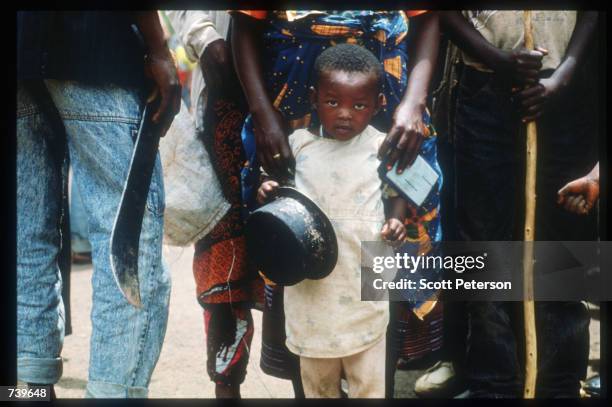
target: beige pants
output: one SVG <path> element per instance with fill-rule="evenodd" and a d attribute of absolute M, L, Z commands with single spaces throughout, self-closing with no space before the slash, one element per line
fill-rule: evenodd
<path fill-rule="evenodd" d="M 300 365 L 301 375 L 305 396 L 309 398 L 340 398 L 340 383 L 342 369 L 348 383 L 348 398 L 385 398 L 385 336 L 368 349 L 354 355 L 340 358 L 316 358 L 300 357 Z"/>

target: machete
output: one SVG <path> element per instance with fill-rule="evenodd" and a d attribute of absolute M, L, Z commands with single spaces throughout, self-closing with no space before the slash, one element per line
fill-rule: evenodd
<path fill-rule="evenodd" d="M 129 302 L 136 307 L 141 307 L 138 273 L 139 243 L 145 207 L 158 150 L 161 130 L 160 126 L 152 122 L 152 118 L 159 104 L 159 98 L 145 105 L 130 164 L 126 181 L 117 213 L 114 222 L 110 240 L 110 259 L 112 271 L 120 290 Z"/>

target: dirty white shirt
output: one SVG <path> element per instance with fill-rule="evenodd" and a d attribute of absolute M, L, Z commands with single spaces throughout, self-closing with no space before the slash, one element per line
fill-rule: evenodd
<path fill-rule="evenodd" d="M 557 69 L 564 57 L 576 23 L 577 11 L 565 10 L 532 10 L 532 30 L 535 45 L 546 49 L 550 52 L 542 60 L 542 69 Z M 523 10 L 467 10 L 461 12 L 484 37 L 491 44 L 503 50 L 510 50 L 524 46 L 524 35 Z M 484 65 L 466 53 L 461 53 L 465 64 L 479 70 L 491 72 Z"/>
<path fill-rule="evenodd" d="M 343 141 L 315 136 L 305 129 L 296 130 L 288 139 L 296 161 L 295 187 L 311 198 L 325 212 L 332 222 L 338 242 L 338 262 L 331 274 L 320 280 L 306 280 L 284 289 L 284 305 L 286 320 L 287 346 L 292 352 L 301 356 L 315 358 L 335 358 L 349 356 L 363 351 L 374 345 L 385 333 L 389 318 L 387 301 L 361 301 L 361 282 L 360 277 L 361 241 L 381 241 L 380 232 L 385 220 L 381 189 L 382 183 L 377 172 L 378 165 L 377 150 L 385 135 L 369 125 L 362 133 L 347 141 Z"/>

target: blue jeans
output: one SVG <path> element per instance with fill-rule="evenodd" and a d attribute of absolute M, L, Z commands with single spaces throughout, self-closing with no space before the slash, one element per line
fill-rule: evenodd
<path fill-rule="evenodd" d="M 153 176 L 140 238 L 139 277 L 143 307 L 138 309 L 129 304 L 118 289 L 110 268 L 110 234 L 126 177 L 140 116 L 141 101 L 136 90 L 112 86 L 89 86 L 75 82 L 48 80 L 46 84 L 64 125 L 74 178 L 88 216 L 89 238 L 92 246 L 93 276 L 92 326 L 89 373 L 86 396 L 109 398 L 145 397 L 152 372 L 159 357 L 166 329 L 170 291 L 170 275 L 162 260 L 162 244 L 164 193 L 160 162 L 158 157 Z M 41 113 L 40 102 L 19 82 L 17 104 L 17 334 L 18 380 L 46 384 L 56 383 L 62 375 L 61 351 L 64 333 L 64 309 L 60 295 L 62 282 L 57 264 L 60 236 L 58 228 L 59 202 L 56 198 L 60 192 L 61 178 L 52 156 L 54 134 L 47 116 Z"/>

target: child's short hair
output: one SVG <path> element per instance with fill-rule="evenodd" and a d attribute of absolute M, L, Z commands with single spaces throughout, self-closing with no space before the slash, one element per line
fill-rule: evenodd
<path fill-rule="evenodd" d="M 374 73 L 376 77 L 379 89 L 382 89 L 383 75 L 383 71 L 380 61 L 374 56 L 372 52 L 361 46 L 352 44 L 346 44 L 342 43 L 328 48 L 321 53 L 316 59 L 314 65 L 314 84 L 317 85 L 321 74 L 324 71 L 337 70 L 347 72 Z"/>

